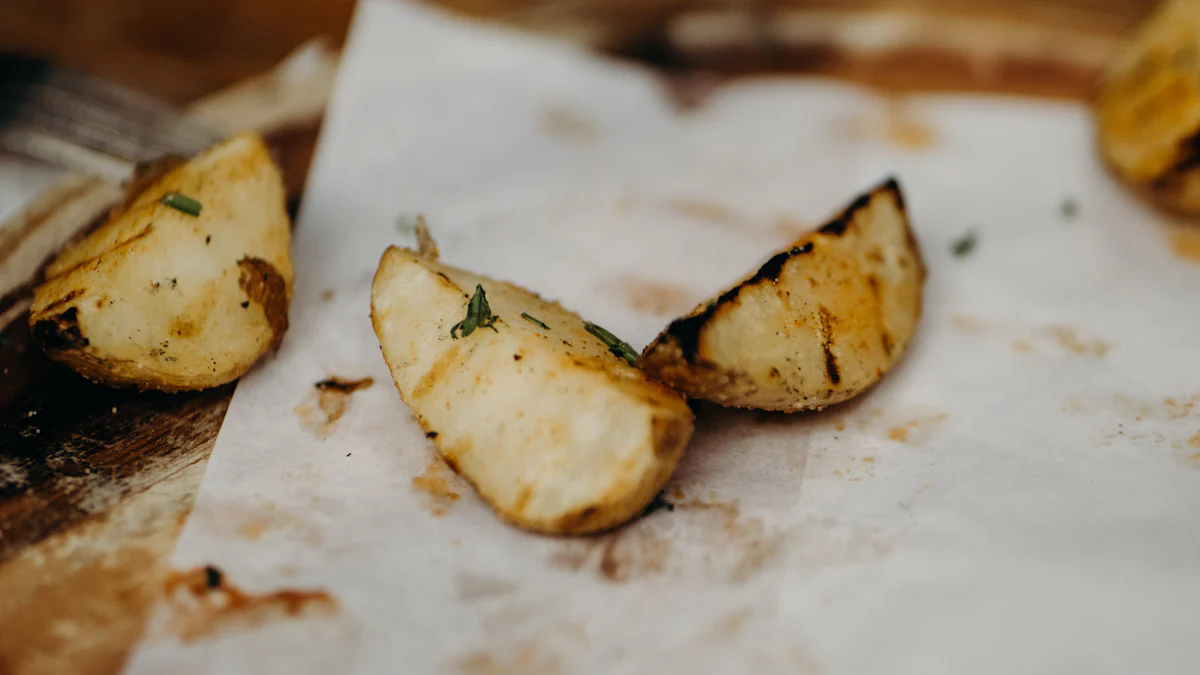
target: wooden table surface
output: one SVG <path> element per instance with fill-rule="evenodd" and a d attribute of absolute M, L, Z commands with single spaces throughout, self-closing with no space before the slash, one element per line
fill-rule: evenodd
<path fill-rule="evenodd" d="M 168 555 L 188 513 L 234 386 L 178 395 L 117 391 L 94 385 L 46 359 L 30 341 L 24 318 L 19 316 L 0 333 L 0 674 L 34 672 L 110 673 L 119 670 L 161 590 Z M 859 80 L 890 89 L 976 89 L 1078 98 L 1087 95 L 1091 80 L 1114 39 L 1153 4 L 1138 0 L 1060 0 L 1017 7 L 981 0 L 903 3 L 892 0 L 797 0 L 778 2 L 664 0 L 558 3 L 535 0 L 445 0 L 444 4 L 653 62 L 672 95 L 690 98 L 729 74 L 770 71 L 814 73 Z M 7 0 L 0 26 L 0 47 L 39 52 L 183 105 L 271 67 L 301 42 L 322 34 L 338 45 L 349 23 L 353 1 L 131 0 Z M 890 45 L 834 44 L 781 26 L 823 26 L 896 14 L 907 29 Z M 274 143 L 286 149 L 282 163 L 293 195 L 298 198 L 319 125 L 277 130 Z M 967 25 L 974 32 L 970 50 L 947 39 L 929 40 L 930 31 L 944 37 Z"/>

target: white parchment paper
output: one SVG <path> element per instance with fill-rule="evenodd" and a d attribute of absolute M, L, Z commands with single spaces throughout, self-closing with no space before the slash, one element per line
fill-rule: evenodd
<path fill-rule="evenodd" d="M 240 383 L 173 562 L 177 569 L 212 563 L 246 593 L 322 588 L 336 600 L 336 611 L 213 626 L 184 639 L 170 630 L 181 608 L 164 604 L 131 662 L 130 672 L 428 673 L 776 673 L 835 674 L 1194 673 L 1200 659 L 1200 268 L 1172 256 L 1155 219 L 1107 178 L 1093 156 L 1087 110 L 1075 105 L 969 96 L 886 98 L 852 86 L 814 80 L 752 79 L 725 86 L 695 111 L 676 111 L 655 75 L 556 43 L 399 4 L 367 1 L 360 7 L 294 238 L 297 276 L 291 328 L 281 350 Z M 818 414 L 786 416 L 701 409 L 693 442 L 667 492 L 676 504 L 606 537 L 563 541 L 526 534 L 499 522 L 461 481 L 433 464 L 433 451 L 392 386 L 369 322 L 369 285 L 381 252 L 391 243 L 412 243 L 402 225 L 426 213 L 447 262 L 517 282 L 558 300 L 641 347 L 676 314 L 751 270 L 770 253 L 890 173 L 900 176 L 930 272 L 919 335 L 901 366 L 861 400 Z M 312 384 L 331 375 L 375 378 L 375 386 L 350 395 L 342 418 L 325 426 Z M 978 232 L 975 250 L 956 258 L 950 246 L 969 229 Z"/>

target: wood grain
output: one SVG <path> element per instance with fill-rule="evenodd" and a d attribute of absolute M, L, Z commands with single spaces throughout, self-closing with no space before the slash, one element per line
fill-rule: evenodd
<path fill-rule="evenodd" d="M 0 639 L 0 673 L 110 673 L 119 670 L 161 588 L 168 557 L 189 510 L 233 387 L 180 395 L 125 393 L 90 384 L 39 354 L 20 317 L 0 333 Z M 544 0 L 439 0 L 453 9 L 560 36 L 652 65 L 681 100 L 701 101 L 703 92 L 727 78 L 768 73 L 801 73 L 850 79 L 893 90 L 980 90 L 1077 98 L 1087 96 L 1091 80 L 1114 40 L 1155 3 L 1144 0 L 1049 0 L 1037 4 L 983 0 L 615 0 L 608 2 L 548 2 Z M 339 44 L 350 21 L 354 0 L 174 0 L 6 0 L 0 25 L 0 47 L 40 53 L 182 105 L 269 69 L 300 43 L 319 35 Z M 250 90 L 209 97 L 206 112 L 219 117 L 229 112 L 258 95 L 256 125 L 268 125 L 292 196 L 301 190 L 318 129 L 318 119 L 283 121 L 270 109 L 280 83 L 268 80 L 242 85 Z M 31 280 L 8 285 L 17 291 L 0 301 L 0 318 L 19 315 Z M 864 40 L 855 28 L 873 20 L 883 42 Z"/>

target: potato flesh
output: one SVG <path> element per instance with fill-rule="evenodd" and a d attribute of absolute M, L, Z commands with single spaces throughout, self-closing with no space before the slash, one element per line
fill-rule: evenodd
<path fill-rule="evenodd" d="M 920 311 L 924 267 L 908 225 L 899 186 L 892 181 L 857 200 L 838 218 L 774 256 L 751 277 L 672 324 L 645 351 L 639 364 L 653 375 L 690 396 L 730 406 L 783 411 L 815 409 L 849 399 L 878 381 L 899 360 L 915 330 Z"/>
<path fill-rule="evenodd" d="M 1167 207 L 1192 213 L 1200 213 L 1200 120 L 1200 3 L 1193 0 L 1169 0 L 1158 7 L 1116 51 L 1101 77 L 1096 111 L 1098 139 L 1102 156 L 1117 174 L 1145 195 Z"/>
<path fill-rule="evenodd" d="M 293 275 L 289 249 L 290 232 L 281 177 L 262 141 L 253 135 L 237 136 L 161 176 L 85 240 L 61 253 L 47 269 L 47 280 L 36 290 L 30 320 L 33 333 L 51 358 L 64 362 L 89 378 L 113 385 L 172 391 L 207 388 L 235 380 L 282 337 Z M 174 191 L 193 197 L 203 205 L 197 218 L 158 203 L 163 194 Z"/>
<path fill-rule="evenodd" d="M 639 514 L 668 480 L 692 432 L 692 416 L 683 397 L 659 384 L 611 353 L 607 346 L 584 329 L 580 317 L 523 289 L 426 260 L 409 250 L 393 248 L 384 254 L 372 290 L 372 319 L 398 391 L 444 457 L 504 519 L 528 529 L 555 534 L 582 534 L 611 528 Z M 451 330 L 464 316 L 476 284 L 482 284 L 496 320 L 494 329 L 478 328 L 468 336 L 450 337 Z M 526 312 L 550 327 L 548 331 L 521 317 Z"/>

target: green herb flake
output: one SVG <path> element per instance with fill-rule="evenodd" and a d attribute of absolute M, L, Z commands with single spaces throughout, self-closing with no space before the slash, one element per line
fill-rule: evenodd
<path fill-rule="evenodd" d="M 521 316 L 528 321 L 536 325 L 545 330 L 550 330 L 550 327 L 538 319 L 534 317 L 527 313 L 522 313 Z"/>
<path fill-rule="evenodd" d="M 1064 220 L 1074 220 L 1078 213 L 1078 204 L 1074 198 L 1067 197 L 1060 205 L 1060 213 Z"/>
<path fill-rule="evenodd" d="M 951 251 L 955 257 L 962 258 L 970 254 L 976 247 L 978 243 L 978 234 L 973 230 L 966 233 L 952 244 Z"/>
<path fill-rule="evenodd" d="M 493 325 L 498 317 L 492 314 L 482 285 L 477 284 L 475 291 L 469 302 L 465 319 L 452 327 L 450 334 L 453 339 L 459 338 L 457 334 L 460 329 L 463 337 L 467 337 L 478 328 L 490 328 L 494 331 L 499 332 Z"/>
<path fill-rule="evenodd" d="M 200 214 L 202 207 L 201 203 L 197 200 L 177 192 L 169 192 L 164 194 L 160 201 L 162 204 L 194 217 Z"/>
<path fill-rule="evenodd" d="M 585 322 L 585 329 L 605 343 L 605 344 L 613 354 L 626 360 L 631 366 L 636 364 L 639 355 L 626 343 L 618 338 L 610 332 L 599 326 L 590 322 Z"/>

